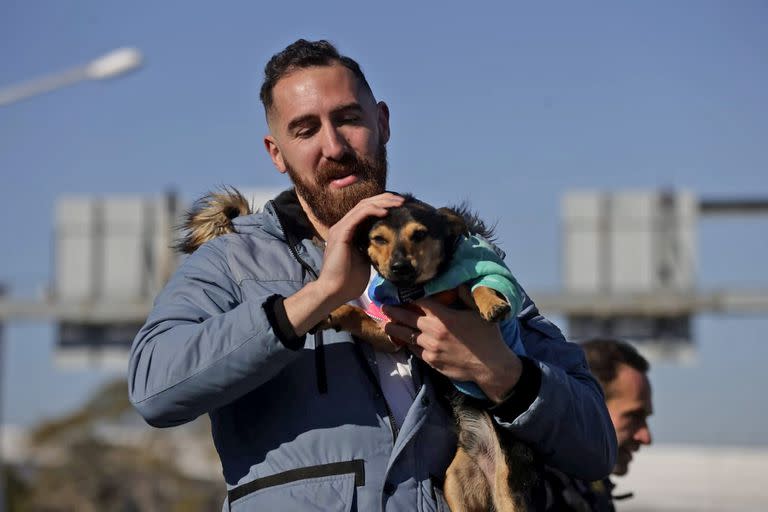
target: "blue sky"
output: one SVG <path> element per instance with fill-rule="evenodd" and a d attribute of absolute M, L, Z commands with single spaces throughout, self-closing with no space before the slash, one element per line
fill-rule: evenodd
<path fill-rule="evenodd" d="M 763 2 L 479 2 L 449 6 L 442 2 L 304 2 L 268 3 L 42 1 L 0 3 L 0 87 L 80 64 L 120 46 L 137 46 L 146 56 L 146 66 L 137 73 L 105 83 L 84 83 L 0 109 L 0 172 L 2 176 L 0 278 L 16 296 L 32 296 L 51 280 L 53 206 L 60 195 L 158 194 L 172 186 L 190 200 L 219 183 L 277 188 L 288 184 L 273 168 L 260 142 L 266 130 L 258 95 L 263 65 L 271 55 L 298 37 L 329 39 L 360 62 L 377 97 L 388 102 L 391 112 L 390 189 L 412 192 L 438 205 L 468 199 L 485 219 L 498 220 L 500 239 L 513 269 L 527 289 L 554 289 L 560 286 L 559 200 L 569 188 L 631 189 L 686 188 L 703 197 L 768 197 L 768 6 Z M 658 440 L 765 444 L 762 433 L 768 430 L 768 408 L 760 390 L 768 385 L 761 362 L 768 359 L 767 318 L 706 315 L 694 322 L 699 350 L 695 365 L 683 368 L 661 362 L 652 371 L 658 409 L 654 424 Z M 102 372 L 69 372 L 55 368 L 52 359 L 53 331 L 50 325 L 18 324 L 7 326 L 2 412 L 6 422 L 29 423 L 70 409 L 107 376 Z M 768 287 L 768 219 L 703 220 L 699 227 L 699 287 Z"/>

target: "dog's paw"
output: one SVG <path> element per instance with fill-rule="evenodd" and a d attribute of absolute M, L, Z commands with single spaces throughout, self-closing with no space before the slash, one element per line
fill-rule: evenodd
<path fill-rule="evenodd" d="M 498 322 L 511 312 L 511 306 L 507 301 L 502 294 L 486 286 L 480 286 L 471 291 L 476 309 L 484 320 L 491 322 Z"/>
<path fill-rule="evenodd" d="M 360 316 L 358 309 L 345 303 L 331 312 L 325 321 L 327 325 L 327 328 L 331 328 L 338 332 L 342 330 L 347 330 L 354 324 L 354 320 Z"/>
<path fill-rule="evenodd" d="M 483 319 L 489 322 L 498 322 L 505 318 L 511 311 L 511 307 L 506 301 L 502 301 L 498 303 L 493 305 L 489 308 L 484 311 L 481 311 L 480 313 Z"/>

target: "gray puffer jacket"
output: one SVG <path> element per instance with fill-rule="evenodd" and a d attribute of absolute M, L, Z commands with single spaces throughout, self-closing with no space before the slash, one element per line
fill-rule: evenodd
<path fill-rule="evenodd" d="M 359 511 L 448 511 L 439 484 L 454 453 L 456 440 L 451 417 L 421 365 L 412 363 L 417 396 L 398 430 L 378 382 L 375 356 L 366 343 L 357 343 L 345 332 L 326 331 L 307 336 L 303 347 L 291 349 L 278 340 L 263 307 L 267 299 L 274 294 L 289 296 L 317 277 L 324 253 L 316 241 L 292 190 L 271 201 L 263 212 L 235 219 L 237 234 L 224 235 L 208 243 L 187 258 L 157 298 L 151 314 L 134 341 L 130 354 L 129 391 L 131 401 L 149 424 L 159 427 L 176 426 L 208 413 L 229 493 L 224 510 Z M 594 480 L 609 474 L 615 458 L 616 440 L 599 385 L 590 375 L 581 348 L 565 341 L 559 330 L 540 315 L 527 297 L 519 320 L 527 354 L 540 370 L 540 383 L 522 413 L 509 417 L 509 408 L 498 408 L 495 421 L 531 445 L 546 462 L 581 479 Z"/>

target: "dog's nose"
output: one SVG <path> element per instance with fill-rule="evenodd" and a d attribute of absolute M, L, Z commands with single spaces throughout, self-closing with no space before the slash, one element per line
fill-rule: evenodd
<path fill-rule="evenodd" d="M 390 266 L 390 270 L 393 275 L 398 277 L 402 277 L 407 276 L 413 274 L 415 269 L 413 267 L 407 260 L 401 259 L 392 262 Z"/>

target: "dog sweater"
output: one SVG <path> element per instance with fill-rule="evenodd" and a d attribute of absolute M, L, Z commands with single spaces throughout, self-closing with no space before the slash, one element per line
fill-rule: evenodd
<path fill-rule="evenodd" d="M 381 310 L 382 305 L 399 305 L 406 304 L 418 299 L 454 289 L 461 284 L 467 283 L 473 291 L 477 286 L 486 286 L 502 294 L 510 305 L 511 310 L 508 316 L 502 320 L 502 331 L 506 344 L 518 355 L 526 355 L 520 336 L 517 318 L 522 306 L 522 295 L 516 280 L 503 261 L 501 256 L 492 245 L 479 236 L 459 237 L 449 268 L 423 285 L 412 288 L 400 289 L 377 273 L 372 278 L 367 289 L 365 304 L 366 314 L 379 321 L 389 321 Z M 488 399 L 475 382 L 452 381 L 459 391 L 478 399 Z"/>

